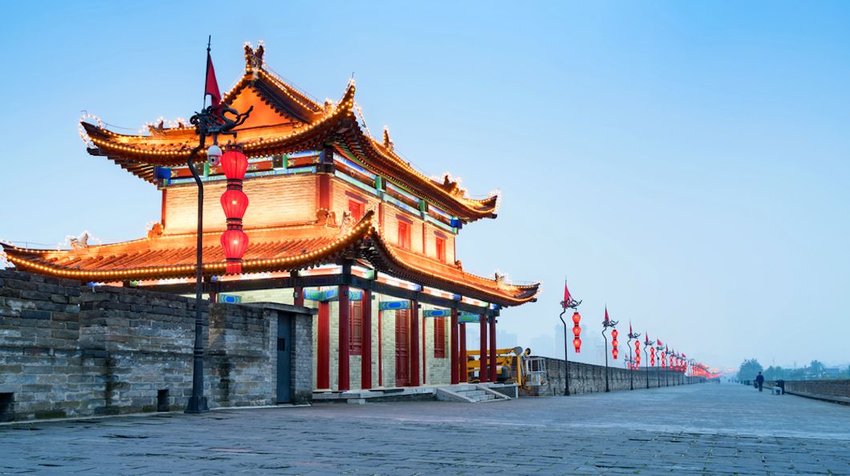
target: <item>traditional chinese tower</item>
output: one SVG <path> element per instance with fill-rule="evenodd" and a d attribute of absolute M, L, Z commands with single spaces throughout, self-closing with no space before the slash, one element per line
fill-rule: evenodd
<path fill-rule="evenodd" d="M 350 82 L 338 102 L 317 103 L 264 68 L 262 47 L 245 46 L 245 72 L 235 87 L 223 95 L 221 103 L 243 112 L 254 107 L 247 121 L 236 129 L 238 143 L 250 161 L 243 188 L 252 201 L 242 221 L 250 242 L 239 275 L 226 274 L 225 257 L 218 241 L 227 224 L 219 200 L 228 183 L 218 167 L 205 168 L 203 272 L 209 297 L 220 302 L 272 301 L 318 308 L 313 327 L 314 389 L 329 390 L 456 383 L 466 381 L 466 323 L 478 323 L 481 340 L 482 381 L 495 380 L 496 319 L 501 309 L 535 300 L 539 285 L 512 285 L 497 274 L 494 280 L 465 272 L 455 254 L 455 239 L 463 225 L 484 218 L 496 218 L 497 197 L 470 199 L 449 176 L 435 181 L 416 170 L 396 153 L 387 130 L 379 140 L 370 136 L 356 119 L 354 82 Z M 191 294 L 194 284 L 197 203 L 195 185 L 185 164 L 198 141 L 194 128 L 187 124 L 151 126 L 147 135 L 123 135 L 84 121 L 91 155 L 108 159 L 162 191 L 161 219 L 142 239 L 59 251 L 28 249 L 2 244 L 10 261 L 19 269 L 60 277 Z"/>

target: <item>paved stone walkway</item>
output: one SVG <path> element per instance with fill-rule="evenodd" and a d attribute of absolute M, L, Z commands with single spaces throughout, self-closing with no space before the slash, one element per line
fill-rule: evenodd
<path fill-rule="evenodd" d="M 512 474 L 850 474 L 850 407 L 791 396 L 775 396 L 735 384 L 705 384 L 681 387 L 565 397 L 544 397 L 476 405 L 441 402 L 374 403 L 365 405 L 323 404 L 308 408 L 284 408 L 217 411 L 201 416 L 170 414 L 0 426 L 0 474 L 26 473 L 163 474 L 181 473 L 218 474 Z"/>

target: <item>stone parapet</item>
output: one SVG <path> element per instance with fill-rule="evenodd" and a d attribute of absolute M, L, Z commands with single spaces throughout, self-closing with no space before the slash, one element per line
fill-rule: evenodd
<path fill-rule="evenodd" d="M 18 271 L 0 270 L 0 421 L 21 420 L 184 409 L 191 394 L 195 307 L 195 299 L 132 288 L 82 285 L 75 281 L 56 279 Z M 202 302 L 202 313 L 208 321 L 208 335 L 205 344 L 205 393 L 210 407 L 263 405 L 276 404 L 277 324 L 279 315 L 294 320 L 291 359 L 291 394 L 293 403 L 309 402 L 312 392 L 311 338 L 312 334 L 311 310 L 292 306 L 209 304 Z"/>

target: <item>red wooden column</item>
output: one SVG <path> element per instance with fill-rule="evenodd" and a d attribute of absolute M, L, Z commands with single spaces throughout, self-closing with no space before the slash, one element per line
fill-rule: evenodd
<path fill-rule="evenodd" d="M 419 347 L 420 343 L 419 334 L 419 316 L 418 301 L 411 299 L 410 306 L 410 355 L 409 362 L 411 363 L 410 368 L 410 386 L 420 386 L 419 358 L 420 351 Z"/>
<path fill-rule="evenodd" d="M 338 391 L 346 391 L 350 389 L 350 316 L 349 285 L 340 285 L 338 295 L 339 311 L 338 340 L 339 354 L 338 373 Z"/>
<path fill-rule="evenodd" d="M 459 377 L 459 382 L 468 382 L 467 362 L 468 358 L 466 343 L 466 323 L 460 323 L 458 331 L 459 333 L 459 353 L 460 353 L 458 365 Z"/>
<path fill-rule="evenodd" d="M 362 292 L 362 334 L 361 367 L 361 389 L 372 389 L 372 327 L 371 320 L 372 314 L 371 291 L 364 289 Z"/>
<path fill-rule="evenodd" d="M 329 324 L 330 320 L 329 303 L 325 301 L 318 303 L 318 313 L 317 320 L 318 328 L 317 351 L 317 389 L 331 389 L 330 378 L 330 328 Z"/>
<path fill-rule="evenodd" d="M 378 381 L 378 386 L 381 387 L 383 386 L 383 376 L 382 369 L 383 365 L 382 346 L 382 312 L 378 310 L 377 318 L 378 324 L 378 333 L 377 337 L 378 341 Z"/>
<path fill-rule="evenodd" d="M 422 322 L 421 337 L 422 368 L 421 383 L 424 386 L 427 382 L 427 356 L 426 333 L 426 321 L 423 316 Z"/>
<path fill-rule="evenodd" d="M 489 357 L 490 381 L 496 382 L 497 378 L 497 364 L 496 353 L 497 349 L 496 338 L 496 317 L 492 315 L 489 319 Z"/>
<path fill-rule="evenodd" d="M 303 287 L 299 283 L 298 277 L 299 275 L 297 271 L 291 271 L 290 275 L 295 285 L 293 289 L 294 297 L 294 306 L 304 306 L 304 292 Z"/>
<path fill-rule="evenodd" d="M 451 384 L 455 384 L 459 383 L 459 374 L 460 368 L 458 358 L 458 313 L 456 308 L 451 308 L 450 327 L 450 348 Z"/>
<path fill-rule="evenodd" d="M 487 343 L 488 339 L 487 324 L 487 316 L 482 314 L 479 318 L 480 338 L 480 359 L 479 382 L 489 382 L 488 359 L 488 348 Z"/>

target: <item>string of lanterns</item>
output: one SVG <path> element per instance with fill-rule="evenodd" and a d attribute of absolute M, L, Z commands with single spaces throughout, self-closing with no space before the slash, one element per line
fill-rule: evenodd
<path fill-rule="evenodd" d="M 243 189 L 243 182 L 248 165 L 248 158 L 238 148 L 232 147 L 222 154 L 221 149 L 214 145 L 210 149 L 214 147 L 219 150 L 207 153 L 212 157 L 216 153 L 220 154 L 221 168 L 227 179 L 227 186 L 220 200 L 227 222 L 227 229 L 221 236 L 220 241 L 226 257 L 226 274 L 242 274 L 242 259 L 247 249 L 249 241 L 247 235 L 243 230 L 242 220 L 249 204 L 249 200 Z"/>

